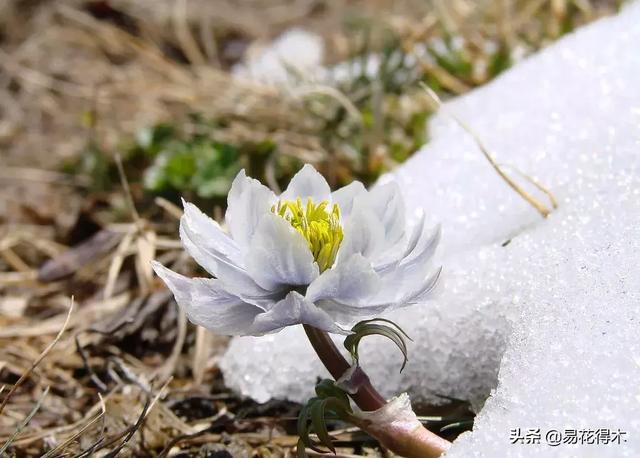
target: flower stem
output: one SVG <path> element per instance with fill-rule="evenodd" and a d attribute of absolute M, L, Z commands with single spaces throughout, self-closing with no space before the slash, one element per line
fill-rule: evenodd
<path fill-rule="evenodd" d="M 372 436 L 379 440 L 382 445 L 400 456 L 411 458 L 433 458 L 438 457 L 448 449 L 451 444 L 425 428 L 419 422 L 414 425 L 392 419 L 381 424 L 373 424 L 367 421 L 359 421 L 357 425 Z M 311 326 L 303 325 L 310 342 L 319 358 L 336 381 L 351 367 L 348 361 L 344 358 L 327 333 Z M 365 412 L 379 411 L 387 405 L 386 401 L 372 385 L 365 373 L 361 372 L 360 377 L 363 381 L 356 393 L 350 395 L 358 407 Z"/>
<path fill-rule="evenodd" d="M 316 353 L 326 368 L 335 380 L 338 380 L 351 366 L 339 351 L 327 333 L 318 329 L 308 325 L 304 325 L 305 331 Z M 365 411 L 374 411 L 384 406 L 386 401 L 371 384 L 368 378 L 364 374 L 364 381 L 356 393 L 351 396 L 361 410 Z"/>

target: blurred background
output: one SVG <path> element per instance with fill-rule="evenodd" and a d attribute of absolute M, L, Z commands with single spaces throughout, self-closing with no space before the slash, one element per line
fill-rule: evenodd
<path fill-rule="evenodd" d="M 222 205 L 232 177 L 242 167 L 277 189 L 306 161 L 323 170 L 334 186 L 357 178 L 369 183 L 417 150 L 428 138 L 426 126 L 430 105 L 418 83 L 425 82 L 444 98 L 461 94 L 485 83 L 522 58 L 582 24 L 618 10 L 619 0 L 388 1 L 306 0 L 202 1 L 198 0 L 28 1 L 0 1 L 0 145 L 3 163 L 2 182 L 39 178 L 25 170 L 5 167 L 32 167 L 73 174 L 75 183 L 93 191 L 108 191 L 114 182 L 114 154 L 120 154 L 133 187 L 142 192 L 211 200 Z M 5 203 L 0 216 L 12 220 L 20 213 Z"/>
<path fill-rule="evenodd" d="M 517 62 L 574 29 L 620 8 L 620 0 L 399 0 L 234 0 L 103 0 L 0 0 L 0 385 L 12 386 L 63 326 L 71 294 L 77 303 L 64 338 L 13 394 L 0 417 L 0 441 L 20 457 L 71 450 L 77 456 L 113 450 L 140 456 L 281 456 L 294 453 L 296 404 L 280 402 L 259 406 L 228 391 L 215 365 L 228 340 L 196 330 L 178 315 L 171 298 L 151 274 L 147 262 L 155 257 L 192 275 L 196 268 L 182 253 L 177 236 L 180 196 L 193 201 L 221 222 L 231 181 L 242 167 L 278 192 L 304 163 L 313 163 L 335 188 L 357 179 L 369 184 L 411 156 L 430 139 L 427 124 L 433 111 L 421 83 L 433 88 L 445 101 L 487 83 Z M 473 417 L 464 400 L 453 400 L 446 411 L 423 406 L 422 413 L 443 415 L 468 429 Z M 346 432 L 345 453 L 381 456 L 367 439 Z M 10 438 L 35 405 L 40 407 L 29 428 Z M 161 401 L 149 406 L 167 382 Z M 39 406 L 44 385 L 52 389 Z M 451 428 L 447 434 L 453 438 L 461 429 Z"/>

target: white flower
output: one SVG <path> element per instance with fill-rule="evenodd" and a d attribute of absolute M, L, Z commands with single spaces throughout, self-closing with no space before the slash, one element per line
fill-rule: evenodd
<path fill-rule="evenodd" d="M 229 234 L 192 204 L 185 202 L 180 225 L 180 237 L 187 251 L 213 278 L 186 278 L 155 262 L 152 266 L 173 292 L 177 302 L 192 322 L 219 334 L 232 335 L 263 335 L 295 324 L 307 324 L 328 332 L 349 333 L 342 327 L 360 319 L 377 315 L 390 308 L 417 303 L 432 290 L 441 271 L 432 271 L 429 263 L 439 239 L 439 228 L 432 232 L 425 231 L 422 216 L 410 232 L 406 230 L 403 199 L 395 182 L 367 190 L 356 181 L 332 193 L 325 179 L 310 165 L 306 165 L 293 178 L 287 190 L 279 197 L 257 180 L 248 178 L 242 170 L 235 179 L 229 192 L 226 216 Z"/>

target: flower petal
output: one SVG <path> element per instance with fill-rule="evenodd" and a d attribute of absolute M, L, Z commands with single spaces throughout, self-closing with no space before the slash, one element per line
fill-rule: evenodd
<path fill-rule="evenodd" d="M 359 206 L 357 201 L 356 206 L 353 211 L 348 220 L 344 222 L 344 238 L 340 246 L 338 253 L 338 262 L 342 259 L 348 259 L 354 254 L 360 254 L 367 258 L 371 258 L 379 254 L 380 248 L 384 241 L 384 231 L 378 219 L 372 211 L 365 205 Z"/>
<path fill-rule="evenodd" d="M 257 315 L 264 312 L 259 308 L 244 302 L 224 289 L 220 280 L 203 278 L 191 279 L 170 270 L 155 261 L 151 263 L 155 271 L 173 293 L 178 304 L 192 322 L 219 334 L 226 335 L 243 335 L 250 330 Z"/>
<path fill-rule="evenodd" d="M 187 231 L 193 235 L 197 234 L 201 243 L 204 245 L 207 251 L 218 253 L 230 261 L 238 265 L 242 265 L 242 254 L 236 242 L 225 233 L 217 222 L 211 218 L 207 216 L 194 205 L 188 202 L 183 199 L 184 214 L 181 218 L 181 224 L 184 224 Z"/>
<path fill-rule="evenodd" d="M 281 301 L 274 306 L 270 311 L 259 314 L 256 318 L 251 330 L 251 334 L 256 336 L 278 331 L 288 326 L 299 324 L 307 324 L 324 331 L 342 334 L 349 334 L 349 331 L 340 328 L 328 314 L 309 301 L 296 291 L 292 291 Z"/>
<path fill-rule="evenodd" d="M 402 307 L 414 304 L 424 299 L 436 286 L 441 274 L 442 268 L 440 267 L 428 273 L 427 269 L 421 269 L 411 274 L 407 274 L 401 269 L 388 276 L 382 278 L 380 292 L 376 297 L 371 300 L 370 306 L 380 308 L 388 309 Z"/>
<path fill-rule="evenodd" d="M 181 219 L 180 229 L 179 231 L 181 240 L 185 248 L 194 260 L 208 272 L 223 282 L 227 290 L 233 293 L 237 296 L 244 295 L 250 296 L 256 298 L 260 298 L 272 295 L 273 291 L 266 290 L 258 285 L 250 276 L 243 267 L 236 264 L 219 252 L 212 248 L 211 244 L 204 235 L 197 232 L 192 231 L 192 226 L 187 223 L 187 219 Z"/>
<path fill-rule="evenodd" d="M 231 234 L 241 249 L 246 249 L 249 245 L 257 227 L 263 216 L 271 212 L 271 206 L 275 203 L 277 199 L 274 193 L 257 180 L 247 177 L 243 168 L 237 175 L 232 184 L 228 197 L 228 207 L 225 218 Z"/>
<path fill-rule="evenodd" d="M 441 236 L 441 226 L 438 225 L 429 233 L 423 231 L 423 235 L 415 249 L 399 264 L 405 268 L 415 266 L 421 266 L 427 264 L 429 260 L 433 255 L 438 246 Z"/>
<path fill-rule="evenodd" d="M 371 263 L 360 254 L 355 254 L 346 260 L 336 264 L 334 267 L 322 273 L 309 287 L 305 296 L 308 300 L 315 303 L 322 300 L 335 300 L 346 303 L 361 303 L 362 300 L 373 296 L 378 292 L 379 286 L 379 278 L 371 266 Z"/>
<path fill-rule="evenodd" d="M 359 196 L 366 194 L 367 192 L 363 184 L 358 181 L 354 181 L 349 184 L 335 191 L 331 194 L 332 202 L 339 205 L 341 217 L 344 220 L 348 219 L 352 211 L 353 207 L 354 199 Z"/>
<path fill-rule="evenodd" d="M 441 233 L 440 226 L 437 226 L 428 237 L 424 237 L 412 255 L 400 262 L 396 268 L 379 274 L 381 286 L 378 293 L 370 302 L 370 306 L 384 306 L 388 308 L 394 308 L 412 304 L 422 299 L 435 287 L 441 272 L 440 268 L 433 270 L 430 261 L 437 246 Z"/>
<path fill-rule="evenodd" d="M 281 200 L 295 200 L 300 197 L 304 203 L 310 197 L 315 203 L 330 199 L 331 193 L 330 188 L 325 179 L 312 165 L 305 164 L 301 170 L 292 178 L 287 189 L 280 197 Z"/>
<path fill-rule="evenodd" d="M 298 232 L 284 219 L 271 213 L 262 218 L 250 245 L 246 258 L 247 271 L 257 284 L 268 290 L 273 290 L 285 286 L 308 285 L 319 275 L 319 269 L 304 237 Z"/>
<path fill-rule="evenodd" d="M 391 251 L 391 255 L 378 260 L 374 264 L 374 270 L 379 273 L 386 272 L 394 268 L 404 259 L 410 256 L 425 236 L 424 225 L 425 219 L 424 212 L 420 212 L 418 221 L 413 227 L 411 234 L 406 242 L 404 249 L 400 249 L 400 247 L 395 247 Z"/>
<path fill-rule="evenodd" d="M 396 243 L 403 237 L 406 225 L 405 218 L 405 206 L 399 186 L 395 181 L 384 185 L 376 186 L 369 191 L 367 198 L 370 206 L 383 225 L 386 243 L 385 246 L 388 247 Z"/>
<path fill-rule="evenodd" d="M 367 288 L 354 289 L 358 294 L 345 295 L 324 293 L 331 290 L 319 280 L 330 271 L 324 273 L 308 289 L 307 298 L 315 301 L 318 306 L 324 310 L 338 322 L 344 324 L 353 322 L 360 318 L 374 316 L 390 309 L 407 306 L 420 302 L 435 288 L 441 272 L 440 268 L 434 270 L 429 262 L 440 237 L 440 230 L 438 226 L 428 237 L 423 237 L 411 255 L 400 262 L 393 268 L 384 270 L 375 275 L 376 281 L 376 287 L 371 289 L 367 295 Z M 350 281 L 350 272 L 359 272 L 353 265 L 345 269 L 345 282 Z M 339 263 L 332 270 L 339 271 Z"/>
<path fill-rule="evenodd" d="M 438 269 L 429 276 L 423 277 L 420 282 L 412 281 L 412 289 L 407 289 L 407 285 L 398 285 L 391 281 L 381 283 L 380 293 L 386 292 L 388 294 L 381 294 L 368 298 L 363 298 L 359 301 L 343 302 L 333 299 L 320 301 L 316 304 L 337 322 L 345 325 L 352 324 L 361 319 L 373 317 L 393 309 L 416 304 L 425 299 L 434 289 L 438 283 L 441 269 Z"/>

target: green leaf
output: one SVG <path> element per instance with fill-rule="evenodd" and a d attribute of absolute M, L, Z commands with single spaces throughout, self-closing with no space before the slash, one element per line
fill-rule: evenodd
<path fill-rule="evenodd" d="M 297 443 L 296 447 L 296 451 L 298 458 L 307 458 L 306 447 L 306 446 L 304 442 L 301 437 Z"/>
<path fill-rule="evenodd" d="M 323 454 L 325 451 L 317 447 L 312 441 L 309 436 L 310 434 L 309 421 L 312 420 L 312 416 L 311 409 L 321 401 L 319 398 L 311 398 L 308 402 L 301 410 L 299 415 L 297 424 L 299 439 L 304 445 L 304 446 Z"/>
<path fill-rule="evenodd" d="M 298 417 L 297 424 L 297 430 L 301 441 L 303 441 L 304 445 L 307 446 L 310 444 L 308 422 L 308 418 L 310 406 L 314 399 L 317 398 L 312 398 L 301 410 Z"/>
<path fill-rule="evenodd" d="M 319 448 L 318 445 L 323 445 L 335 454 L 335 449 L 333 445 L 333 441 L 328 431 L 326 423 L 326 418 L 338 418 L 344 420 L 350 420 L 352 412 L 347 394 L 337 386 L 333 381 L 326 379 L 318 383 L 315 388 L 316 392 L 318 396 L 310 399 L 307 403 L 300 411 L 297 422 L 297 429 L 299 438 L 297 448 L 297 453 L 300 458 L 306 456 L 305 447 L 320 453 L 327 453 L 327 450 Z M 317 435 L 319 442 L 312 441 L 309 434 L 313 431 Z"/>
<path fill-rule="evenodd" d="M 239 161 L 239 153 L 234 147 L 224 144 L 213 143 L 205 138 L 202 142 L 193 146 L 192 150 L 197 162 L 197 169 L 192 179 L 193 186 L 199 196 L 205 198 L 226 196 L 231 186 L 234 177 L 241 168 Z"/>
<path fill-rule="evenodd" d="M 141 129 L 136 132 L 136 145 L 146 154 L 150 156 L 154 156 L 160 152 L 169 141 L 170 141 L 179 137 L 174 127 L 168 124 L 157 124 L 156 126 Z"/>
<path fill-rule="evenodd" d="M 316 393 L 319 398 L 324 399 L 335 398 L 341 403 L 341 407 L 346 411 L 350 411 L 350 407 L 349 400 L 347 393 L 336 385 L 334 381 L 328 379 L 324 379 L 316 385 L 315 389 Z"/>
<path fill-rule="evenodd" d="M 501 45 L 493 55 L 490 61 L 488 71 L 490 77 L 494 77 L 510 67 L 512 65 L 512 61 L 510 51 L 506 45 Z"/>
<path fill-rule="evenodd" d="M 326 400 L 321 400 L 316 402 L 311 406 L 310 413 L 311 421 L 315 432 L 321 444 L 325 446 L 335 454 L 335 448 L 333 445 L 333 441 L 327 430 L 325 419 L 325 414 Z"/>

